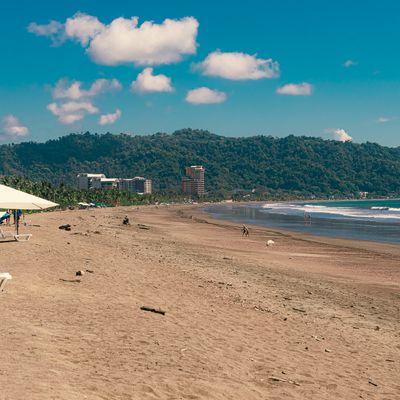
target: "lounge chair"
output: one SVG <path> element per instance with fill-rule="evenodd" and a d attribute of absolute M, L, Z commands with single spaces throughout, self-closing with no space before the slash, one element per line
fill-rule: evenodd
<path fill-rule="evenodd" d="M 0 227 L 0 239 L 13 239 L 17 241 L 27 241 L 31 238 L 32 234 L 18 234 L 6 231 L 2 231 L 4 230 Z"/>
<path fill-rule="evenodd" d="M 5 288 L 7 282 L 12 279 L 12 277 L 9 273 L 5 272 L 6 273 L 0 273 L 0 292 L 2 292 Z"/>

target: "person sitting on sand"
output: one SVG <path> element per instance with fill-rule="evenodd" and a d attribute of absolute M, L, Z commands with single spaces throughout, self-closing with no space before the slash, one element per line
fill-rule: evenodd
<path fill-rule="evenodd" d="M 126 217 L 123 219 L 123 224 L 126 225 L 130 225 L 129 219 L 128 216 L 124 216 Z"/>

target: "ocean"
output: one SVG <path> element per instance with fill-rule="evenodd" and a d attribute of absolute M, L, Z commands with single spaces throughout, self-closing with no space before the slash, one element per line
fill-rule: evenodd
<path fill-rule="evenodd" d="M 254 224 L 271 228 L 279 228 L 321 236 L 328 236 L 352 239 L 392 243 L 400 243 L 400 200 L 356 200 L 354 201 L 322 201 L 267 203 L 227 203 L 209 206 L 204 210 L 214 217 L 246 224 Z"/>

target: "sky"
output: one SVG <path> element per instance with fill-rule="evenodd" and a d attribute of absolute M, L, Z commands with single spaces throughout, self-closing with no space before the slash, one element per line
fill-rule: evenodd
<path fill-rule="evenodd" d="M 2 143 L 49 140 L 74 132 L 148 134 L 173 131 L 184 128 L 205 129 L 217 134 L 236 137 L 264 134 L 279 137 L 295 134 L 361 143 L 369 141 L 389 146 L 400 146 L 400 60 L 398 43 L 400 38 L 400 2 L 396 0 L 331 1 L 309 0 L 198 1 L 154 0 L 148 3 L 129 0 L 97 1 L 85 0 L 41 1 L 16 0 L 0 2 L 0 139 Z"/>

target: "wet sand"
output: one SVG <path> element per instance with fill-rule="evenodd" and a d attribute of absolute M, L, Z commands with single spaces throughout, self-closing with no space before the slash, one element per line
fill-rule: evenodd
<path fill-rule="evenodd" d="M 14 278 L 0 295 L 0 400 L 51 399 L 76 400 L 139 399 L 400 399 L 400 246 L 316 237 L 250 226 L 250 238 L 242 238 L 239 225 L 214 220 L 192 207 L 152 207 L 73 211 L 38 214 L 25 219 L 41 226 L 24 227 L 22 231 L 34 233 L 28 243 L 0 242 L 1 257 L 0 272 L 10 272 Z M 140 310 L 141 305 L 166 311 L 165 315 Z M 73 225 L 70 232 L 59 230 L 58 226 L 67 223 Z M 131 226 L 122 226 L 122 218 L 129 215 Z M 75 275 L 77 270 L 89 271 L 80 277 Z M 266 246 L 267 240 L 274 240 L 275 246 Z"/>

